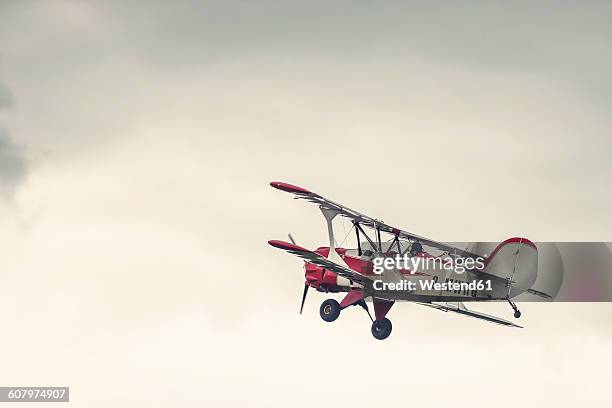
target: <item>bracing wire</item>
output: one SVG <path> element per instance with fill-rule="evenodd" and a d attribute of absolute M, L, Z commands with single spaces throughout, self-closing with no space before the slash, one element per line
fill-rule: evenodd
<path fill-rule="evenodd" d="M 348 236 L 352 231 L 354 227 L 355 229 L 355 226 L 353 226 L 346 234 L 344 238 L 339 246 L 339 247 L 343 247 L 342 246 L 348 237 Z M 344 219 L 343 221 L 343 228 L 344 226 Z"/>

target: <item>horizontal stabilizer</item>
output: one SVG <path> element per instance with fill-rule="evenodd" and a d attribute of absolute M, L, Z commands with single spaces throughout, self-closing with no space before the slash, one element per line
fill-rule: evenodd
<path fill-rule="evenodd" d="M 529 293 L 543 298 L 550 299 L 552 298 L 552 296 L 540 291 L 533 289 L 528 289 L 527 292 Z"/>

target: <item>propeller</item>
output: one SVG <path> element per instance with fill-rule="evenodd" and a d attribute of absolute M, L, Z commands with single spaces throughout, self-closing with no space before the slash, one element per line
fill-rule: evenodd
<path fill-rule="evenodd" d="M 301 304 L 300 309 L 300 316 L 302 313 L 304 305 L 307 295 L 309 287 L 308 283 L 307 282 L 304 286 L 304 287 Z M 290 232 L 288 235 L 289 240 L 293 243 L 291 244 L 297 245 L 296 242 L 292 236 Z"/>
<path fill-rule="evenodd" d="M 300 316 L 302 313 L 306 297 L 308 292 L 309 286 L 307 283 L 304 286 L 304 288 L 301 305 L 300 310 Z"/>

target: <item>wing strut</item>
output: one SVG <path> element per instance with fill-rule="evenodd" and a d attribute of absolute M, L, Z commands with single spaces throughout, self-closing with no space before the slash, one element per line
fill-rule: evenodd
<path fill-rule="evenodd" d="M 378 247 L 369 237 L 362 228 L 358 221 L 355 224 L 357 229 L 364 235 L 373 250 L 374 250 Z"/>
<path fill-rule="evenodd" d="M 353 221 L 353 224 L 355 228 L 356 234 L 357 243 L 358 249 L 358 256 L 362 257 L 362 252 L 360 238 L 359 232 L 358 223 L 357 221 Z"/>
<path fill-rule="evenodd" d="M 325 208 L 321 206 L 320 209 L 324 216 L 326 220 L 328 232 L 330 250 L 329 251 L 328 259 L 343 266 L 348 266 L 345 262 L 336 251 L 336 247 L 335 238 L 333 230 L 333 226 L 332 222 L 335 217 L 339 214 L 338 210 Z"/>

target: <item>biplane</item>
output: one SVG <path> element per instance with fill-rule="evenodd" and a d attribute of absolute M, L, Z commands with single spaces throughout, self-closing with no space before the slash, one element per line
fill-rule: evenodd
<path fill-rule="evenodd" d="M 391 334 L 392 324 L 387 315 L 395 301 L 407 301 L 446 312 L 451 312 L 505 326 L 521 327 L 507 320 L 468 309 L 464 302 L 489 301 L 506 301 L 513 308 L 515 318 L 520 318 L 521 313 L 512 299 L 522 293 L 527 292 L 544 297 L 548 295 L 531 289 L 536 280 L 538 255 L 536 245 L 526 238 L 514 237 L 501 242 L 489 255 L 475 253 L 466 248 L 435 241 L 396 228 L 344 206 L 306 189 L 282 182 L 271 182 L 271 186 L 279 190 L 290 193 L 296 198 L 311 202 L 319 207 L 326 221 L 329 245 L 320 247 L 313 251 L 299 246 L 289 233 L 289 242 L 275 240 L 267 241 L 271 246 L 284 250 L 304 260 L 305 281 L 300 308 L 302 314 L 309 287 L 324 293 L 345 293 L 343 300 L 327 299 L 320 306 L 320 317 L 327 322 L 333 322 L 338 318 L 342 310 L 350 306 L 361 306 L 367 313 L 372 323 L 371 332 L 376 339 L 383 340 Z M 376 272 L 374 266 L 376 259 L 398 258 L 402 256 L 414 258 L 455 260 L 464 259 L 483 259 L 481 263 L 473 262 L 474 266 L 459 272 L 452 268 L 422 269 L 393 267 Z M 338 215 L 349 220 L 356 235 L 357 248 L 347 248 L 337 247 L 332 220 Z M 370 313 L 368 302 L 373 305 L 374 317 Z"/>

